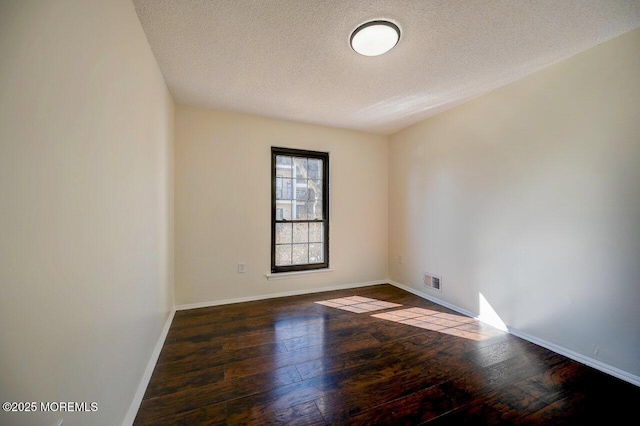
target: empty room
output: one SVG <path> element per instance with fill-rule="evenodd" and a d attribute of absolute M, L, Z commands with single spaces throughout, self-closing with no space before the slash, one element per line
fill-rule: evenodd
<path fill-rule="evenodd" d="M 326 0 L 0 0 L 0 403 L 0 426 L 267 425 L 537 425 L 630 424 L 640 394 L 640 4 L 637 0 Z"/>

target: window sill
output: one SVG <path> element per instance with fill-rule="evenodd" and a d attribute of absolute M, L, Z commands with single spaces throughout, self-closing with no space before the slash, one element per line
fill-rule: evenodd
<path fill-rule="evenodd" d="M 294 278 L 307 275 L 312 275 L 328 273 L 333 272 L 333 269 L 315 269 L 317 270 L 298 271 L 290 272 L 274 273 L 270 273 L 264 274 L 268 280 L 278 280 Z"/>

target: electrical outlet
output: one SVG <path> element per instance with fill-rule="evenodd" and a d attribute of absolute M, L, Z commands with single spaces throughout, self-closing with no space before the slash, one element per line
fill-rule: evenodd
<path fill-rule="evenodd" d="M 397 262 L 398 264 L 402 264 L 403 263 L 402 260 L 402 256 L 400 255 L 398 255 Z"/>
<path fill-rule="evenodd" d="M 238 273 L 245 273 L 246 271 L 245 263 L 238 263 Z"/>

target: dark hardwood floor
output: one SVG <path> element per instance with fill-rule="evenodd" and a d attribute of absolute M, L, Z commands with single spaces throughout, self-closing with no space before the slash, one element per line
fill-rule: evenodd
<path fill-rule="evenodd" d="M 545 424 L 637 424 L 635 403 L 640 402 L 640 388 L 389 285 L 376 286 L 312 294 L 177 312 L 135 421 L 135 425 L 372 425 Z M 392 307 L 367 298 L 402 305 Z M 326 306 L 315 302 L 341 299 Z M 353 295 L 368 299 L 343 299 Z"/>

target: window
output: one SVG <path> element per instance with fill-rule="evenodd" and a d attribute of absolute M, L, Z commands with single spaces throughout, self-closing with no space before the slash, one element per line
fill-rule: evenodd
<path fill-rule="evenodd" d="M 286 272 L 328 268 L 329 260 L 329 163 L 329 153 L 272 147 L 272 227 L 271 272 Z"/>

